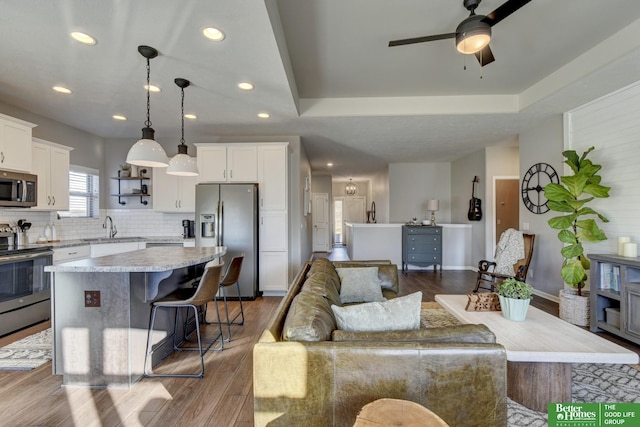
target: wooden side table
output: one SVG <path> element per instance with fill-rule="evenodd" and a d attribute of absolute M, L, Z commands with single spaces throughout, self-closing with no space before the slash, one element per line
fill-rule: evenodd
<path fill-rule="evenodd" d="M 428 409 L 417 403 L 405 400 L 384 398 L 370 403 L 363 407 L 357 417 L 353 427 L 399 426 L 443 427 L 450 427 L 440 417 Z"/>

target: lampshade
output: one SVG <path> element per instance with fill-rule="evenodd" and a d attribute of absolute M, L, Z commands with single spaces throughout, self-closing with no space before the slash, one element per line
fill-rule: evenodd
<path fill-rule="evenodd" d="M 428 200 L 427 205 L 427 210 L 430 211 L 438 211 L 439 209 L 439 200 L 435 199 L 431 199 L 433 200 Z"/>
<path fill-rule="evenodd" d="M 191 84 L 188 80 L 181 78 L 177 78 L 173 80 L 181 90 L 181 138 L 180 143 L 178 146 L 178 154 L 171 158 L 166 173 L 170 175 L 185 176 L 196 176 L 199 174 L 196 162 L 193 158 L 188 155 L 188 149 L 184 139 L 184 89 Z"/>
<path fill-rule="evenodd" d="M 154 130 L 151 126 L 150 115 L 150 95 L 149 91 L 150 83 L 150 59 L 155 58 L 158 54 L 157 50 L 149 46 L 138 46 L 138 50 L 141 55 L 146 58 L 147 64 L 147 84 L 146 88 L 147 96 L 147 117 L 145 122 L 145 126 L 142 130 L 142 138 L 135 143 L 128 152 L 126 162 L 133 165 L 147 167 L 167 167 L 169 162 L 165 151 L 161 145 L 154 140 Z"/>
<path fill-rule="evenodd" d="M 485 17 L 481 15 L 472 15 L 460 23 L 456 30 L 456 46 L 458 51 L 465 54 L 472 54 L 480 51 L 489 44 L 491 37 L 491 26 L 488 24 L 482 21 Z"/>
<path fill-rule="evenodd" d="M 187 145 L 179 145 L 178 147 L 179 153 L 169 160 L 169 165 L 165 173 L 172 175 L 185 176 L 196 176 L 199 174 L 196 161 L 186 153 Z M 184 153 L 180 152 L 184 150 Z"/>

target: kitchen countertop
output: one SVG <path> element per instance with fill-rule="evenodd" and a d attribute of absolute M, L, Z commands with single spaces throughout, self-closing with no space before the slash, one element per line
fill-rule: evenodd
<path fill-rule="evenodd" d="M 143 237 L 139 236 L 133 236 L 129 237 L 117 237 L 113 238 L 103 237 L 94 237 L 82 239 L 61 240 L 56 242 L 38 243 L 30 243 L 27 248 L 48 246 L 54 249 L 61 248 L 99 244 L 136 242 L 155 243 L 180 243 L 192 241 L 195 241 L 195 238 L 184 238 L 180 236 Z"/>
<path fill-rule="evenodd" d="M 46 266 L 44 270 L 49 272 L 159 272 L 178 269 L 184 267 L 204 263 L 226 254 L 226 247 L 153 247 L 120 254 L 111 255 L 62 263 L 57 265 Z"/>

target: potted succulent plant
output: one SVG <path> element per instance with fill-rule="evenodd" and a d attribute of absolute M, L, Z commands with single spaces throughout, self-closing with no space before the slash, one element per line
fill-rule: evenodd
<path fill-rule="evenodd" d="M 496 285 L 496 289 L 500 302 L 502 313 L 505 318 L 516 321 L 524 321 L 530 302 L 533 297 L 534 288 L 530 285 L 514 278 L 508 278 Z"/>
<path fill-rule="evenodd" d="M 572 175 L 561 176 L 561 184 L 551 183 L 545 186 L 544 192 L 550 210 L 563 214 L 549 219 L 548 224 L 553 228 L 559 230 L 558 238 L 564 244 L 561 253 L 564 258 L 561 270 L 561 275 L 565 283 L 573 289 L 564 289 L 560 291 L 560 299 L 559 314 L 562 319 L 581 326 L 588 326 L 590 314 L 588 292 L 582 292 L 591 263 L 584 253 L 583 242 L 599 242 L 607 239 L 606 235 L 599 227 L 595 219 L 608 223 L 608 219 L 587 205 L 596 198 L 608 198 L 610 187 L 600 185 L 601 179 L 598 173 L 602 166 L 594 163 L 586 157 L 595 147 L 591 147 L 580 156 L 573 150 L 564 151 L 565 163 L 572 169 Z"/>

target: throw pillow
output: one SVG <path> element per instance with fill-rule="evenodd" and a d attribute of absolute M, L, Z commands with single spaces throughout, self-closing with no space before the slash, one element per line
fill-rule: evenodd
<path fill-rule="evenodd" d="M 385 301 L 382 292 L 378 275 L 378 267 L 367 267 L 365 268 L 337 268 L 336 270 L 341 281 L 340 292 L 340 297 L 342 304 L 348 303 Z"/>
<path fill-rule="evenodd" d="M 338 329 L 347 331 L 358 332 L 388 331 L 401 330 L 417 330 L 420 326 L 420 313 L 422 297 L 422 292 L 418 292 L 405 296 L 396 298 L 383 302 L 378 302 L 366 303 L 344 307 L 339 307 L 335 305 L 331 306 L 337 323 Z"/>

